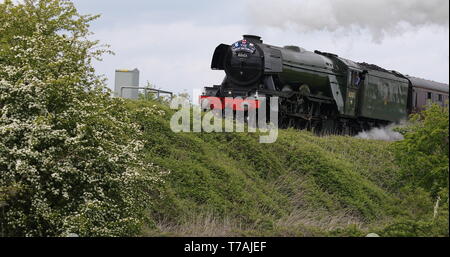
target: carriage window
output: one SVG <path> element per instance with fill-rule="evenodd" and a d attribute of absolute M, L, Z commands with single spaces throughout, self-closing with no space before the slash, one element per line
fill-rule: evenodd
<path fill-rule="evenodd" d="M 432 93 L 430 92 L 428 92 L 428 94 L 427 98 L 430 100 L 432 100 Z"/>
<path fill-rule="evenodd" d="M 440 93 L 438 96 L 438 101 L 441 102 L 443 101 L 443 97 Z"/>

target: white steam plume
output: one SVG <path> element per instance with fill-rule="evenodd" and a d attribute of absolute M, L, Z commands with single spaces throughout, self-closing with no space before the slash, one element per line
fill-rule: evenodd
<path fill-rule="evenodd" d="M 393 141 L 399 141 L 404 139 L 403 135 L 401 133 L 393 131 L 394 125 L 391 125 L 386 127 L 380 128 L 374 128 L 369 131 L 364 131 L 358 134 L 356 137 L 357 138 L 372 140 Z"/>
<path fill-rule="evenodd" d="M 381 41 L 386 34 L 401 33 L 409 28 L 414 28 L 428 26 L 434 26 L 443 27 L 448 29 L 449 21 L 449 0 L 282 0 L 278 1 L 266 0 L 249 0 L 247 7 L 250 18 L 250 22 L 257 26 L 265 26 L 284 29 L 293 29 L 299 32 L 327 31 L 345 33 L 356 30 L 368 30 L 375 41 Z"/>

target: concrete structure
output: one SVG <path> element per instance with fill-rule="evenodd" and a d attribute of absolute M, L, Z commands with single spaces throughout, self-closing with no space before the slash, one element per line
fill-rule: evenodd
<path fill-rule="evenodd" d="M 115 88 L 114 95 L 117 97 L 121 97 L 131 99 L 138 99 L 139 95 L 139 72 L 138 68 L 133 70 L 116 70 L 115 75 Z"/>

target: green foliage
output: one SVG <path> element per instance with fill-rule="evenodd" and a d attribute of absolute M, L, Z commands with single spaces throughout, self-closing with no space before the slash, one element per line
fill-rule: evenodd
<path fill-rule="evenodd" d="M 394 145 L 396 158 L 401 168 L 402 174 L 401 180 L 406 182 L 405 184 L 415 187 L 420 186 L 435 196 L 442 190 L 448 188 L 449 170 L 449 108 L 444 108 L 434 104 L 424 111 L 413 116 L 409 125 L 403 129 L 405 140 L 399 142 Z"/>
<path fill-rule="evenodd" d="M 350 225 L 350 226 L 343 228 L 339 228 L 328 233 L 328 236 L 335 237 L 363 237 L 367 234 L 355 225 Z"/>
<path fill-rule="evenodd" d="M 146 210 L 150 208 L 152 196 L 158 196 L 157 187 L 160 171 L 150 163 L 142 162 L 141 151 L 143 144 L 139 139 L 139 127 L 133 123 L 121 100 L 111 98 L 103 83 L 103 79 L 95 74 L 91 63 L 108 50 L 98 48 L 98 42 L 87 40 L 89 23 L 97 17 L 80 15 L 69 0 L 27 0 L 22 4 L 13 4 L 10 0 L 0 4 L 0 187 L 0 196 L 5 203 L 0 222 L 6 236 L 63 236 L 69 233 L 76 233 L 82 236 L 116 236 L 137 235 L 146 219 Z"/>
<path fill-rule="evenodd" d="M 387 237 L 432 237 L 436 236 L 449 237 L 448 225 L 449 227 L 448 218 L 448 211 L 446 216 L 440 216 L 437 220 L 433 221 L 425 221 L 421 220 L 417 221 L 405 219 L 401 219 L 388 226 L 379 232 L 380 236 Z"/>
<path fill-rule="evenodd" d="M 159 230 L 147 230 L 147 235 L 208 235 L 222 235 L 223 231 L 233 227 L 226 235 L 263 236 L 364 236 L 371 232 L 378 232 L 400 220 L 408 222 L 432 222 L 434 203 L 429 194 L 422 190 L 401 190 L 400 180 L 401 174 L 392 151 L 391 142 L 372 141 L 340 136 L 318 137 L 308 132 L 293 130 L 281 130 L 276 144 L 259 144 L 259 134 L 249 133 L 173 133 L 170 129 L 169 120 L 174 112 L 162 104 L 150 101 L 128 101 L 128 108 L 143 131 L 142 138 L 145 142 L 146 160 L 170 170 L 163 192 L 164 197 L 154 205 L 151 217 L 158 224 Z M 190 217 L 202 216 L 206 213 L 213 213 L 216 220 L 229 220 L 232 225 L 217 228 L 217 224 L 193 222 Z M 438 230 L 433 226 L 424 228 L 428 235 L 445 235 L 446 229 Z"/>
<path fill-rule="evenodd" d="M 217 235 L 225 232 L 234 235 L 257 236 L 363 236 L 369 232 L 376 232 L 383 236 L 448 236 L 448 109 L 433 107 L 413 119 L 413 124 L 403 129 L 406 140 L 395 144 L 337 136 L 319 137 L 305 131 L 281 130 L 276 144 L 259 144 L 259 133 L 173 133 L 168 122 L 173 112 L 161 101 L 150 99 L 131 101 L 110 98 L 109 91 L 105 89 L 102 77 L 95 75 L 91 62 L 109 51 L 89 39 L 89 23 L 97 17 L 80 15 L 69 0 L 26 0 L 20 5 L 7 0 L 0 5 L 0 205 L 2 209 L 0 222 L 7 236 L 63 236 L 73 232 L 83 236 L 136 236 L 144 226 L 148 235 Z M 441 203 L 435 214 L 433 197 L 440 195 Z M 171 171 L 162 182 L 163 169 Z"/>
<path fill-rule="evenodd" d="M 210 211 L 222 216 L 229 215 L 242 218 L 242 221 L 255 222 L 263 226 L 267 220 L 267 216 L 272 217 L 285 212 L 283 207 L 286 202 L 281 195 L 267 185 L 263 187 L 263 180 L 258 176 L 253 167 L 243 164 L 239 159 L 235 159 L 231 156 L 224 155 L 220 148 L 224 146 L 215 140 L 223 135 L 183 133 L 177 134 L 172 132 L 168 122 L 173 112 L 163 105 L 148 101 L 141 101 L 137 102 L 129 102 L 130 112 L 135 113 L 134 120 L 139 123 L 143 131 L 142 138 L 145 142 L 146 159 L 173 172 L 167 178 L 167 184 L 164 201 L 160 202 L 158 207 L 154 209 L 154 217 L 161 217 L 172 222 L 179 222 L 183 220 L 185 214 L 195 213 L 201 210 Z M 239 134 L 228 135 L 239 139 Z M 260 209 L 265 209 L 268 213 L 262 214 Z M 249 180 L 246 176 L 251 176 L 255 181 Z"/>

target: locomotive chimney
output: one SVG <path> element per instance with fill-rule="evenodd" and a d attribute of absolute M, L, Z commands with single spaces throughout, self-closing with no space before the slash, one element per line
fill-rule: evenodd
<path fill-rule="evenodd" d="M 252 35 L 244 35 L 243 38 L 248 41 L 252 43 L 261 44 L 263 43 L 263 41 L 260 36 Z"/>

